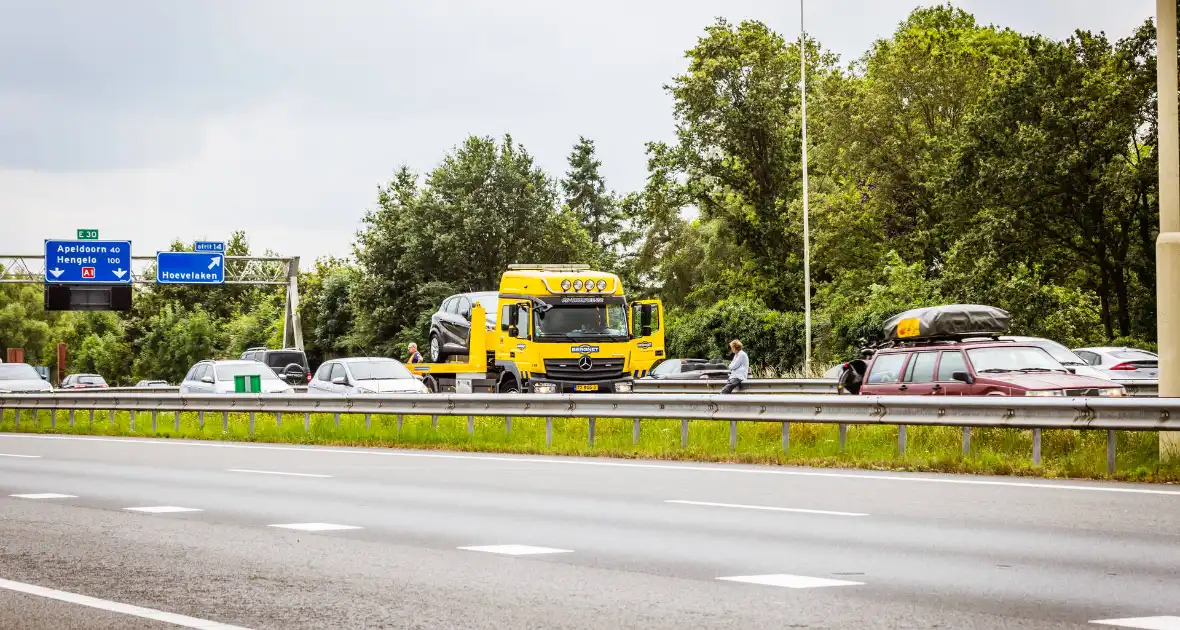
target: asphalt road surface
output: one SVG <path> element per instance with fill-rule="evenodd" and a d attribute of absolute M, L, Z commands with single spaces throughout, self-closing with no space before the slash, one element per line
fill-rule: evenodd
<path fill-rule="evenodd" d="M 851 628 L 1056 629 L 1109 627 L 1180 630 L 1180 487 L 600 459 L 555 458 L 161 440 L 0 434 L 0 628 L 203 628 L 207 630 L 316 628 Z"/>

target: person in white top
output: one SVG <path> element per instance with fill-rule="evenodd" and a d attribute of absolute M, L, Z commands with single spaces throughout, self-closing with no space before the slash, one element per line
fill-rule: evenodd
<path fill-rule="evenodd" d="M 749 360 L 740 340 L 734 339 L 729 345 L 734 357 L 729 365 L 729 378 L 726 384 L 721 391 L 722 394 L 728 394 L 739 388 L 744 380 L 748 379 L 749 369 Z"/>

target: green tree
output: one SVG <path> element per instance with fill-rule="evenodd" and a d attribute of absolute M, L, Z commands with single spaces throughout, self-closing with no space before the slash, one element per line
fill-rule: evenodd
<path fill-rule="evenodd" d="M 47 338 L 50 327 L 43 309 L 43 290 L 40 286 L 28 284 L 0 284 L 0 350 L 11 348 L 24 348 L 26 362 L 36 364 L 41 357 L 41 348 Z"/>
<path fill-rule="evenodd" d="M 600 172 L 601 162 L 596 158 L 594 141 L 580 136 L 568 158 L 568 170 L 560 183 L 564 196 L 565 207 L 578 219 L 593 244 L 604 250 L 611 250 L 616 246 L 619 227 L 624 217 L 618 207 L 618 202 L 607 189 L 605 181 Z"/>

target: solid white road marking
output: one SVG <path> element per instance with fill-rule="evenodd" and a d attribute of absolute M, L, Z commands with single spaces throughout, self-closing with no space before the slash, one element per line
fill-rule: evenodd
<path fill-rule="evenodd" d="M 699 506 L 743 509 L 810 514 L 855 517 L 868 516 L 868 513 L 862 513 L 793 508 L 739 504 L 722 503 L 682 500 L 668 500 L 664 503 Z"/>
<path fill-rule="evenodd" d="M 227 471 L 232 472 L 272 475 L 293 476 L 301 477 L 324 478 L 330 478 L 331 475 L 304 473 L 259 470 L 245 469 L 227 469 Z"/>
<path fill-rule="evenodd" d="M 458 547 L 461 550 L 474 551 L 513 556 L 532 555 L 560 553 L 574 553 L 570 550 L 512 544 L 500 545 Z"/>
<path fill-rule="evenodd" d="M 824 587 L 864 585 L 860 582 L 840 580 L 785 574 L 769 574 L 763 575 L 719 577 L 718 580 L 798 589 Z"/>
<path fill-rule="evenodd" d="M 242 627 L 126 604 L 43 587 L 35 585 L 0 579 L 0 588 L 8 590 L 94 608 L 172 624 L 183 627 L 201 630 L 249 630 Z"/>
<path fill-rule="evenodd" d="M 37 458 L 41 458 L 41 455 L 10 454 L 0 453 L 0 457 L 21 458 L 26 458 L 30 459 Z"/>
<path fill-rule="evenodd" d="M 76 495 L 49 493 L 35 493 L 31 494 L 13 494 L 8 496 L 17 498 L 30 499 L 50 499 L 73 498 L 77 498 Z"/>
<path fill-rule="evenodd" d="M 1151 617 L 1099 620 L 1090 621 L 1091 624 L 1096 624 L 1114 626 L 1143 630 L 1180 630 L 1180 616 L 1155 616 Z"/>
<path fill-rule="evenodd" d="M 327 523 L 292 523 L 288 524 L 273 524 L 268 526 L 272 527 L 306 531 L 324 531 L 361 529 L 361 527 L 355 526 L 343 525 Z"/>
<path fill-rule="evenodd" d="M 125 508 L 123 510 L 147 513 L 167 513 L 190 512 L 196 512 L 203 511 L 202 509 L 173 506 L 152 506 L 150 507 L 133 507 Z"/>
<path fill-rule="evenodd" d="M 102 438 L 98 437 L 0 433 L 0 439 L 35 439 L 104 442 L 181 447 L 240 449 L 314 453 L 465 460 L 517 463 L 645 469 L 690 472 L 792 476 L 968 485 L 1023 488 L 1047 490 L 1100 492 L 1135 494 L 1180 496 L 1180 490 L 1171 490 L 1122 486 L 1101 486 L 974 479 L 948 475 L 939 477 L 907 476 L 888 474 L 846 473 L 842 472 L 741 468 L 718 465 L 713 467 L 696 465 L 644 464 L 631 462 L 548 459 L 535 457 L 512 457 L 412 452 L 378 451 L 359 449 L 325 448 L 185 441 L 145 438 Z"/>

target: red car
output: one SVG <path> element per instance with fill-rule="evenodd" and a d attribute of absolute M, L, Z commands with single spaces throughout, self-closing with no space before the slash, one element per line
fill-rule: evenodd
<path fill-rule="evenodd" d="M 848 363 L 840 379 L 841 390 L 866 395 L 999 395 L 1038 396 L 1125 396 L 1125 388 L 1109 380 L 1077 375 L 1040 347 L 1028 342 L 999 339 L 1007 333 L 1009 314 L 1003 310 L 981 305 L 951 305 L 910 310 L 891 318 L 884 325 L 886 341 L 862 359 Z"/>

